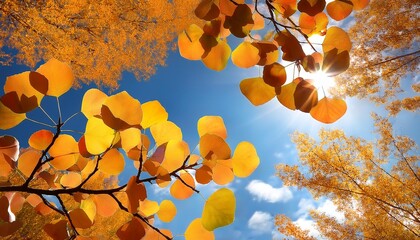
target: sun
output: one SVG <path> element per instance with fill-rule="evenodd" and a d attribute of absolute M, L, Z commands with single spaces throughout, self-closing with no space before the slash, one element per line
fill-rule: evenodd
<path fill-rule="evenodd" d="M 329 94 L 330 93 L 330 89 L 336 86 L 335 78 L 329 76 L 324 72 L 320 70 L 316 72 L 315 73 L 311 73 L 303 71 L 300 76 L 304 78 L 305 79 L 310 79 L 313 81 L 312 83 L 316 88 L 321 97 Z"/>

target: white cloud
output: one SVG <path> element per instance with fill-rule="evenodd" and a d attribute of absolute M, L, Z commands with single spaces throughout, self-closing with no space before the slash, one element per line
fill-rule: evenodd
<path fill-rule="evenodd" d="M 279 159 L 283 159 L 284 157 L 284 153 L 280 152 L 275 152 L 274 155 L 275 158 Z"/>
<path fill-rule="evenodd" d="M 334 217 L 337 221 L 341 223 L 344 222 L 345 217 L 343 212 L 339 212 L 337 209 L 337 206 L 330 200 L 328 199 L 319 205 L 317 209 L 319 212 L 323 212 L 324 213 L 328 216 L 330 217 Z"/>
<path fill-rule="evenodd" d="M 259 201 L 264 201 L 272 203 L 279 202 L 286 202 L 292 198 L 293 196 L 291 191 L 287 187 L 275 188 L 269 184 L 264 182 L 260 180 L 253 180 L 246 186 L 246 190 L 255 197 L 253 198 Z"/>
<path fill-rule="evenodd" d="M 258 234 L 269 233 L 273 231 L 274 226 L 274 222 L 273 218 L 270 214 L 266 212 L 256 211 L 251 217 L 248 221 L 248 228 L 250 228 L 254 233 Z"/>

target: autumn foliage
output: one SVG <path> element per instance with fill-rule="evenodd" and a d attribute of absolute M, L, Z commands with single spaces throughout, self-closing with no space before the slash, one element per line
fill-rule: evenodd
<path fill-rule="evenodd" d="M 222 118 L 217 116 L 204 116 L 197 122 L 197 130 L 200 137 L 198 153 L 194 153 L 183 139 L 181 129 L 174 123 L 168 120 L 168 114 L 158 101 L 151 101 L 142 104 L 124 91 L 109 96 L 98 89 L 90 89 L 84 95 L 80 110 L 87 120 L 85 129 L 77 138 L 65 132 L 66 125 L 75 115 L 63 120 L 61 114 L 57 120 L 50 118 L 52 124 L 39 122 L 28 117 L 31 111 L 41 107 L 43 98 L 59 98 L 73 86 L 74 76 L 69 66 L 55 59 L 51 59 L 36 70 L 20 73 L 7 78 L 0 104 L 0 129 L 8 129 L 16 127 L 26 119 L 47 128 L 36 131 L 28 138 L 28 149 L 21 149 L 19 141 L 15 137 L 7 135 L 0 137 L 0 193 L 0 237 L 6 237 L 21 232 L 22 226 L 27 225 L 20 217 L 20 210 L 35 212 L 48 220 L 42 227 L 45 233 L 53 239 L 92 239 L 99 234 L 111 235 L 97 230 L 109 219 L 117 218 L 122 221 L 113 223 L 116 236 L 122 239 L 170 239 L 175 235 L 168 229 L 159 229 L 153 225 L 156 217 L 165 222 L 171 222 L 179 211 L 173 201 L 165 200 L 159 203 L 148 197 L 147 184 L 155 184 L 161 188 L 168 188 L 172 198 L 184 200 L 199 192 L 196 188 L 196 183 L 207 184 L 213 181 L 219 185 L 226 185 L 237 177 L 248 177 L 259 164 L 259 156 L 250 142 L 240 142 L 233 152 L 226 141 L 227 132 Z M 233 223 L 236 205 L 235 194 L 227 188 L 221 188 L 209 196 L 204 204 L 202 214 L 190 223 L 184 234 L 187 239 L 214 239 L 213 230 Z M 124 184 L 115 180 L 125 168 L 127 164 L 133 164 L 138 171 Z M 48 196 L 53 197 L 57 200 L 53 201 Z M 43 110 L 48 117 L 48 112 Z"/>
<path fill-rule="evenodd" d="M 286 185 L 308 189 L 314 198 L 327 197 L 336 205 L 338 210 L 344 213 L 345 219 L 342 221 L 315 210 L 310 211 L 310 215 L 315 222 L 316 228 L 321 236 L 326 239 L 418 239 L 420 235 L 420 214 L 419 210 L 420 202 L 420 186 L 418 145 L 408 137 L 395 135 L 391 124 L 389 120 L 373 114 L 378 141 L 368 141 L 362 138 L 347 136 L 342 130 L 320 130 L 319 135 L 319 141 L 305 134 L 296 132 L 292 138 L 297 147 L 301 166 L 282 164 L 278 165 L 278 175 Z M 284 214 L 276 217 L 276 224 L 280 233 L 299 239 L 316 239 L 307 231 L 302 229 Z"/>
<path fill-rule="evenodd" d="M 368 5 L 369 0 L 353 0 L 349 1 L 339 0 L 327 3 L 323 0 L 284 1 L 280 0 L 268 1 L 255 1 L 251 5 L 242 0 L 237 1 L 225 0 L 202 0 L 195 10 L 196 16 L 206 22 L 201 27 L 193 23 L 178 36 L 179 53 L 185 58 L 191 60 L 201 60 L 206 67 L 218 71 L 223 70 L 227 65 L 230 57 L 233 64 L 241 68 L 248 68 L 260 65 L 263 69 L 263 75 L 245 79 L 240 84 L 240 89 L 243 94 L 252 104 L 257 106 L 265 103 L 276 97 L 282 105 L 292 110 L 298 110 L 308 113 L 317 120 L 324 123 L 331 123 L 336 121 L 344 115 L 347 109 L 345 101 L 336 97 L 327 96 L 326 90 L 322 86 L 322 82 L 327 79 L 302 79 L 299 74 L 304 71 L 312 74 L 322 72 L 325 78 L 338 75 L 348 69 L 350 62 L 350 52 L 352 44 L 348 35 L 343 29 L 335 26 L 328 26 L 330 19 L 341 21 L 351 14 L 353 10 L 361 10 Z M 228 42 L 229 34 L 244 40 L 232 50 Z M 316 36 L 323 36 L 322 43 L 315 42 L 310 38 Z M 293 74 L 289 77 L 285 69 L 289 66 L 293 67 Z M 315 80 L 321 84 L 320 90 L 316 85 Z M 310 51 L 304 51 L 304 45 L 309 47 Z M 317 92 L 322 89 L 322 98 Z"/>

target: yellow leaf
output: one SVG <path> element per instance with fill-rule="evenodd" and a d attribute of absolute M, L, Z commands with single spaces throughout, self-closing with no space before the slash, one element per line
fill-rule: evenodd
<path fill-rule="evenodd" d="M 48 90 L 46 93 L 46 95 L 59 97 L 66 92 L 72 87 L 74 80 L 73 72 L 69 66 L 65 63 L 61 62 L 54 58 L 52 58 L 44 64 L 39 67 L 36 71 L 41 74 L 45 76 L 48 80 Z"/>
<path fill-rule="evenodd" d="M 263 79 L 263 78 L 258 77 L 256 78 L 250 78 L 242 80 L 240 84 L 240 88 L 243 95 L 255 106 L 261 105 L 269 101 L 276 96 L 275 89 L 271 86 L 265 83 Z"/>
<path fill-rule="evenodd" d="M 230 190 L 226 188 L 221 188 L 212 194 L 207 200 L 204 206 L 202 214 L 202 224 L 206 230 L 211 231 L 217 228 L 225 226 L 231 224 L 234 220 L 235 211 L 236 207 L 236 201 L 234 193 Z"/>
<path fill-rule="evenodd" d="M 115 135 L 115 131 L 111 128 L 106 125 L 101 119 L 94 117 L 88 119 L 86 126 L 85 135 L 85 142 L 87 151 L 92 155 L 96 155 L 100 154 L 110 147 L 114 139 Z"/>
<path fill-rule="evenodd" d="M 211 231 L 206 230 L 203 226 L 201 218 L 196 218 L 190 223 L 185 232 L 185 239 L 188 240 L 198 240 L 196 239 L 205 240 L 214 240 L 215 238 L 214 233 Z"/>
<path fill-rule="evenodd" d="M 158 146 L 169 141 L 170 140 L 182 140 L 182 133 L 180 128 L 172 122 L 168 121 L 167 121 L 151 126 L 150 130 L 153 137 L 155 141 L 157 146 Z"/>
<path fill-rule="evenodd" d="M 5 130 L 12 128 L 16 126 L 26 118 L 26 114 L 24 113 L 19 114 L 14 112 L 7 107 L 0 101 L 0 120 L 1 118 L 0 125 L 0 129 Z"/>
<path fill-rule="evenodd" d="M 345 31 L 338 27 L 333 26 L 333 27 L 328 28 L 327 31 L 326 35 L 322 44 L 323 52 L 325 53 L 330 51 L 334 49 L 335 47 L 338 51 L 337 54 L 338 54 L 343 51 L 350 51 L 352 47 L 352 44 L 348 35 Z"/>
<path fill-rule="evenodd" d="M 105 124 L 112 128 L 116 130 L 124 130 L 130 127 L 140 127 L 142 119 L 142 111 L 140 102 L 132 97 L 125 91 L 124 91 L 108 97 L 104 102 L 102 106 L 101 111 L 102 118 Z"/>
<path fill-rule="evenodd" d="M 220 71 L 224 69 L 226 66 L 231 53 L 231 49 L 229 45 L 227 44 L 226 40 L 221 40 L 219 41 L 218 41 L 217 45 L 211 48 L 209 52 L 203 56 L 202 61 L 206 67 L 216 71 Z"/>
<path fill-rule="evenodd" d="M 347 106 L 345 101 L 341 99 L 333 98 L 333 99 L 325 97 L 324 98 L 320 100 L 316 106 L 310 111 L 310 115 L 315 119 L 321 122 L 329 124 L 334 122 L 341 118 L 345 113 L 347 109 Z"/>
<path fill-rule="evenodd" d="M 169 172 L 172 172 L 181 167 L 189 154 L 189 149 L 188 144 L 183 141 L 175 140 L 171 140 L 167 143 L 164 155 L 164 160 L 161 165 L 163 167 Z"/>
<path fill-rule="evenodd" d="M 88 118 L 101 114 L 101 109 L 102 105 L 107 98 L 108 97 L 106 94 L 99 90 L 94 88 L 87 91 L 86 92 L 82 100 L 81 112 Z"/>
<path fill-rule="evenodd" d="M 165 199 L 160 204 L 159 210 L 157 213 L 157 215 L 162 222 L 166 222 L 167 223 L 172 221 L 175 216 L 177 212 L 177 209 L 173 202 L 169 200 Z"/>
<path fill-rule="evenodd" d="M 239 143 L 235 150 L 232 160 L 233 168 L 233 172 L 235 176 L 240 177 L 242 178 L 247 177 L 254 172 L 254 171 L 258 166 L 260 162 L 260 160 L 257 153 L 255 148 L 251 143 L 247 142 L 242 142 L 240 143 Z"/>
<path fill-rule="evenodd" d="M 140 206 L 139 210 L 142 214 L 143 216 L 148 217 L 153 215 L 159 211 L 159 206 L 157 202 L 155 201 L 153 201 L 146 199 L 140 202 Z"/>
<path fill-rule="evenodd" d="M 199 136 L 201 137 L 207 133 L 217 135 L 224 139 L 226 139 L 227 135 L 227 131 L 222 118 L 219 116 L 204 116 L 199 119 L 197 123 L 197 127 Z"/>
<path fill-rule="evenodd" d="M 121 146 L 123 150 L 127 153 L 133 148 L 141 144 L 141 134 L 140 129 L 136 128 L 129 128 L 119 132 L 120 137 L 121 141 Z"/>
<path fill-rule="evenodd" d="M 290 109 L 291 110 L 296 110 L 295 102 L 294 101 L 294 93 L 299 82 L 303 80 L 302 78 L 297 78 L 291 82 L 287 84 L 282 86 L 281 89 L 280 93 L 277 96 L 278 101 L 284 106 Z"/>
<path fill-rule="evenodd" d="M 168 117 L 168 114 L 163 106 L 159 102 L 155 100 L 156 101 L 150 101 L 142 104 L 141 106 L 143 114 L 143 116 L 141 124 L 142 128 L 145 129 L 150 127 L 153 125 L 163 122 L 167 121 Z"/>
<path fill-rule="evenodd" d="M 255 65 L 260 61 L 259 50 L 259 49 L 254 46 L 249 42 L 245 42 L 240 43 L 237 47 L 232 53 L 232 57 L 231 57 L 233 64 L 234 64 L 239 67 L 243 68 L 247 68 L 251 67 Z"/>
<path fill-rule="evenodd" d="M 121 173 L 124 170 L 125 164 L 124 156 L 116 149 L 114 148 L 106 152 L 103 156 L 99 163 L 98 167 L 100 171 L 110 175 L 117 175 Z"/>

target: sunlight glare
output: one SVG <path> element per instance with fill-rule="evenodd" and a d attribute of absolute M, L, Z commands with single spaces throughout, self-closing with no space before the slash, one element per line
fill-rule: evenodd
<path fill-rule="evenodd" d="M 318 90 L 319 93 L 322 93 L 323 96 L 325 90 L 325 93 L 328 94 L 330 89 L 336 85 L 334 77 L 329 77 L 325 72 L 321 71 L 317 71 L 316 73 L 312 73 L 309 78 L 314 80 L 314 85 Z M 324 91 L 323 92 L 322 89 L 324 90 Z"/>

